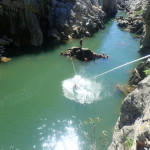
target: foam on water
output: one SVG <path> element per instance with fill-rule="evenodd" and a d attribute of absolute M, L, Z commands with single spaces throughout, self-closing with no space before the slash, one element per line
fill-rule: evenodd
<path fill-rule="evenodd" d="M 63 81 L 62 85 L 63 89 L 64 96 L 69 99 L 83 104 L 85 103 L 90 104 L 94 102 L 95 101 L 100 100 L 101 84 L 94 81 L 89 80 L 82 77 L 78 75 L 74 76 L 74 78 L 71 78 Z"/>

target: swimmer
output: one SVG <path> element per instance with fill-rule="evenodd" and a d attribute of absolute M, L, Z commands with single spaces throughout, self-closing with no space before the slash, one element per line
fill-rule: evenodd
<path fill-rule="evenodd" d="M 86 58 L 84 58 L 84 61 L 88 61 L 88 59 Z"/>
<path fill-rule="evenodd" d="M 93 52 L 94 57 L 96 58 L 97 55 L 98 54 Z"/>
<path fill-rule="evenodd" d="M 105 53 L 103 51 L 102 56 L 102 58 L 105 59 Z"/>
<path fill-rule="evenodd" d="M 75 88 L 77 91 L 77 84 L 76 82 L 74 86 Z"/>
<path fill-rule="evenodd" d="M 105 53 L 103 51 L 102 55 L 105 56 Z"/>
<path fill-rule="evenodd" d="M 69 48 L 67 51 L 68 55 L 71 51 Z"/>
<path fill-rule="evenodd" d="M 107 55 L 106 58 L 109 59 L 109 55 Z"/>

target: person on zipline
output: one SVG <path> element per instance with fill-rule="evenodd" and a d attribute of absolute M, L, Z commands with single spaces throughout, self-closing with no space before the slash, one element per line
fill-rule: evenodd
<path fill-rule="evenodd" d="M 82 44 L 83 40 L 81 37 L 80 42 L 80 48 L 82 48 Z"/>

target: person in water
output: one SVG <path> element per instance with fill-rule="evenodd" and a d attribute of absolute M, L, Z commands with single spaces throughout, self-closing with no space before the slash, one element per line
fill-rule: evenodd
<path fill-rule="evenodd" d="M 70 55 L 70 50 L 67 50 L 67 52 L 63 52 L 62 50 L 61 55 L 65 55 L 66 56 Z"/>
<path fill-rule="evenodd" d="M 75 89 L 77 89 L 77 84 L 75 82 Z"/>
<path fill-rule="evenodd" d="M 88 58 L 84 58 L 84 61 L 88 61 Z"/>
<path fill-rule="evenodd" d="M 102 56 L 102 58 L 105 59 L 105 53 L 103 51 Z"/>
<path fill-rule="evenodd" d="M 80 42 L 80 48 L 82 48 L 83 39 L 81 37 Z"/>

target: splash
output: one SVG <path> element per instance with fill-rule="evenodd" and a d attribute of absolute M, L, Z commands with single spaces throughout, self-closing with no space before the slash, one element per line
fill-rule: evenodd
<path fill-rule="evenodd" d="M 82 77 L 78 75 L 77 75 L 75 76 L 73 77 L 75 78 L 71 78 L 63 81 L 62 85 L 63 89 L 64 96 L 69 99 L 77 102 L 82 104 L 87 103 L 85 104 L 90 104 L 94 102 L 95 101 L 100 100 L 101 84 L 99 84 L 94 81 L 89 80 Z"/>

